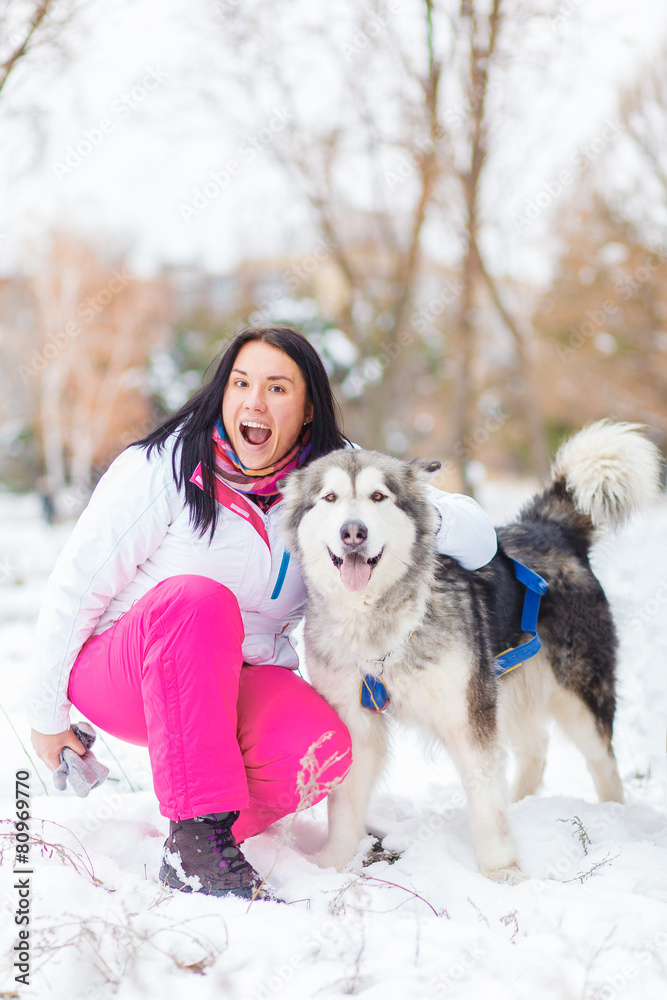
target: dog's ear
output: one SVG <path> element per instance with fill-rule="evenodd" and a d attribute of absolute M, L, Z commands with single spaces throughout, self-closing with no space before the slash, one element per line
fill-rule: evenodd
<path fill-rule="evenodd" d="M 283 478 L 277 481 L 276 486 L 280 493 L 285 497 L 290 495 L 298 480 L 305 470 L 293 469 Z"/>
<path fill-rule="evenodd" d="M 430 483 L 436 474 L 441 468 L 441 461 L 428 461 L 424 459 L 413 459 L 408 463 L 418 478 L 425 482 Z"/>

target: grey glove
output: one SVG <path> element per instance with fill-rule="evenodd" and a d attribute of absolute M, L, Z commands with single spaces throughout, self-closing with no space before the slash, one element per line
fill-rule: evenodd
<path fill-rule="evenodd" d="M 60 754 L 61 765 L 52 773 L 55 786 L 58 790 L 65 790 L 68 778 L 73 791 L 80 797 L 86 797 L 90 790 L 101 784 L 108 777 L 109 769 L 98 761 L 90 749 L 96 738 L 96 732 L 92 725 L 83 721 L 71 726 L 72 731 L 86 749 L 84 754 L 80 756 L 73 750 L 68 747 L 64 747 Z"/>

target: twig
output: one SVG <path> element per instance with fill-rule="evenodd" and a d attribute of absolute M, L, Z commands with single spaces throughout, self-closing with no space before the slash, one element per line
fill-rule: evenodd
<path fill-rule="evenodd" d="M 478 919 L 486 923 L 487 927 L 491 928 L 490 927 L 489 921 L 476 904 L 472 901 L 470 897 L 468 897 L 468 901 L 478 913 Z"/>
<path fill-rule="evenodd" d="M 510 939 L 510 943 L 514 944 L 519 930 L 517 915 L 517 911 L 516 910 L 499 918 L 507 927 L 513 924 L 514 930 Z"/>
<path fill-rule="evenodd" d="M 572 819 L 558 819 L 559 822 L 565 823 L 569 822 L 575 826 L 578 834 L 577 838 L 583 849 L 585 855 L 588 855 L 588 845 L 592 844 L 590 837 L 581 820 L 576 814 Z M 573 831 L 573 836 L 575 835 Z"/>
<path fill-rule="evenodd" d="M 330 912 L 334 915 L 338 915 L 339 913 L 346 914 L 347 911 L 343 897 L 346 891 L 354 885 L 356 881 L 356 877 L 352 876 L 345 886 L 338 890 L 330 906 Z"/>
<path fill-rule="evenodd" d="M 290 834 L 297 815 L 320 799 L 323 790 L 325 796 L 331 793 L 344 779 L 340 776 L 325 782 L 321 782 L 321 776 L 327 769 L 347 756 L 347 751 L 338 752 L 331 755 L 320 765 L 314 753 L 328 740 L 334 736 L 333 731 L 327 731 L 310 745 L 305 755 L 300 760 L 300 769 L 297 775 L 296 784 L 299 800 L 296 808 L 287 823 L 272 864 L 267 873 L 253 893 L 248 906 L 248 911 L 274 870 L 282 850 Z"/>
<path fill-rule="evenodd" d="M 361 958 L 366 946 L 365 929 L 363 918 L 363 912 L 362 910 L 361 919 L 361 944 L 355 961 L 354 974 L 352 980 L 343 991 L 346 994 L 355 994 L 357 991 L 356 987 L 359 977 Z"/>
<path fill-rule="evenodd" d="M 79 918 L 67 913 L 70 920 L 59 919 L 55 926 L 42 928 L 47 940 L 36 943 L 34 955 L 46 958 L 42 965 L 48 962 L 50 954 L 68 947 L 80 948 L 85 943 L 92 949 L 98 961 L 97 968 L 109 983 L 117 987 L 126 975 L 129 963 L 142 945 L 147 945 L 171 959 L 179 969 L 201 975 L 229 945 L 229 934 L 225 920 L 220 916 L 225 932 L 225 943 L 220 947 L 205 935 L 184 929 L 182 925 L 199 920 L 211 920 L 210 915 L 197 915 L 175 923 L 164 917 L 165 925 L 142 931 L 136 930 L 131 921 L 140 914 L 130 913 L 123 907 L 124 922 L 98 917 L 89 918 L 87 923 L 82 923 Z M 159 945 L 155 938 L 164 931 L 177 932 L 198 945 L 205 952 L 198 961 L 187 963 Z M 100 945 L 110 939 L 125 950 L 110 963 L 101 954 Z M 74 932 L 64 941 L 55 944 L 48 938 L 74 927 Z"/>
<path fill-rule="evenodd" d="M 597 870 L 603 866 L 612 862 L 621 855 L 620 849 L 617 854 L 610 858 L 608 853 L 601 861 L 596 864 L 588 871 L 584 873 L 580 873 L 570 879 L 564 880 L 562 884 L 579 880 L 581 884 Z"/>
<path fill-rule="evenodd" d="M 120 762 L 107 743 L 103 737 L 98 731 L 97 735 L 100 740 L 103 744 L 118 766 L 121 772 L 125 778 L 129 786 L 132 793 L 136 792 L 127 774 L 120 763 Z"/>
<path fill-rule="evenodd" d="M 89 864 L 89 868 L 82 857 L 75 850 L 59 843 L 53 843 L 34 833 L 29 834 L 28 843 L 36 845 L 43 849 L 49 849 L 52 855 L 54 850 L 63 862 L 69 862 L 78 873 L 85 873 L 95 885 L 103 885 L 102 881 L 95 876 L 92 862 L 85 848 L 77 836 L 70 829 L 50 820 L 37 819 L 42 826 L 42 832 L 45 823 L 51 823 L 69 833 L 78 841 Z M 7 838 L 11 841 L 15 836 L 14 831 L 7 833 L 0 833 L 0 838 Z M 11 820 L 0 820 L 0 823 L 11 823 Z M 79 864 L 74 861 L 73 857 L 77 859 Z"/>
<path fill-rule="evenodd" d="M 586 996 L 590 995 L 588 987 L 589 978 L 593 964 L 598 956 L 603 950 L 615 933 L 617 927 L 611 927 L 603 940 L 592 953 L 586 965 L 585 970 L 584 991 L 582 995 Z"/>
<path fill-rule="evenodd" d="M 92 861 L 85 847 L 76 834 L 70 829 L 52 820 L 46 820 L 42 819 L 38 821 L 41 822 L 43 828 L 44 823 L 50 823 L 55 826 L 66 831 L 77 840 L 90 865 L 90 876 L 96 884 L 103 884 L 96 877 L 94 874 L 94 870 Z"/>
<path fill-rule="evenodd" d="M 42 785 L 47 796 L 50 794 L 32 758 L 11 721 L 2 704 L 0 704 L 0 708 L 5 716 L 12 730 L 16 736 L 21 746 L 29 760 L 35 773 L 36 773 Z"/>
<path fill-rule="evenodd" d="M 443 914 L 438 912 L 428 900 L 415 891 L 397 883 L 376 877 L 360 873 L 358 877 L 367 880 L 371 880 L 402 889 L 425 903 L 432 911 L 437 918 Z"/>

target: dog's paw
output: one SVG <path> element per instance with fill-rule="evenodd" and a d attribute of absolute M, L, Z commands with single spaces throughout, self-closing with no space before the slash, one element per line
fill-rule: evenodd
<path fill-rule="evenodd" d="M 342 871 L 345 866 L 351 861 L 355 854 L 356 846 L 351 849 L 343 849 L 330 845 L 326 845 L 314 861 L 321 869 L 334 868 L 338 871 Z"/>
<path fill-rule="evenodd" d="M 483 874 L 491 880 L 503 884 L 517 885 L 527 880 L 528 877 L 521 869 L 517 861 L 507 866 L 491 870 L 484 871 Z"/>
<path fill-rule="evenodd" d="M 334 868 L 338 871 L 342 871 L 345 866 L 348 862 L 347 860 L 342 860 L 337 856 L 328 851 L 324 850 L 316 857 L 315 862 L 319 868 L 324 869 Z"/>

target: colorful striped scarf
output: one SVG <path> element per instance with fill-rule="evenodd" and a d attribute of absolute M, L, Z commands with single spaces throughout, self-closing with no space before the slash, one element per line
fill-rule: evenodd
<path fill-rule="evenodd" d="M 302 467 L 309 460 L 311 452 L 311 427 L 307 425 L 288 452 L 272 465 L 260 470 L 252 470 L 244 467 L 229 443 L 221 418 L 216 423 L 212 434 L 215 464 L 214 469 L 214 489 L 217 489 L 217 479 L 247 496 L 258 504 L 264 512 L 282 497 L 277 488 L 277 482 L 283 478 L 293 469 Z M 190 480 L 202 488 L 201 462 L 195 470 Z"/>

